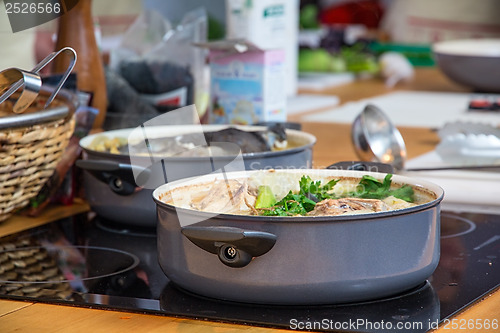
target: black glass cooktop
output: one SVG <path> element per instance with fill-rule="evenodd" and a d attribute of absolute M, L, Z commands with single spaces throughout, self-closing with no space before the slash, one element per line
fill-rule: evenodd
<path fill-rule="evenodd" d="M 87 307 L 121 310 L 161 315 L 194 318 L 269 327 L 286 328 L 293 330 L 377 332 L 426 332 L 473 302 L 478 300 L 500 286 L 500 215 L 443 212 L 441 224 L 441 259 L 438 267 L 432 276 L 420 285 L 402 294 L 379 300 L 353 304 L 322 306 L 268 306 L 220 301 L 192 294 L 173 285 L 162 272 L 157 262 L 155 230 L 126 228 L 97 218 L 90 221 L 77 217 L 60 221 L 0 239 L 0 298 L 46 302 Z"/>

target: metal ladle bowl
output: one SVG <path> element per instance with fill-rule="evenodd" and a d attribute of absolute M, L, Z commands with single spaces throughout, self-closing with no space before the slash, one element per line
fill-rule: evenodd
<path fill-rule="evenodd" d="M 398 129 L 392 123 L 385 113 L 375 106 L 369 104 L 365 108 L 355 119 L 352 125 L 351 134 L 353 144 L 358 157 L 363 161 L 382 163 L 382 165 L 374 167 L 381 169 L 390 166 L 396 171 L 428 171 L 451 170 L 487 170 L 500 172 L 500 164 L 460 165 L 449 165 L 433 167 L 411 168 L 405 168 L 405 163 L 407 155 L 404 141 Z M 355 166 L 362 169 L 367 167 L 361 163 Z M 355 167 L 351 164 L 350 168 Z"/>
<path fill-rule="evenodd" d="M 399 131 L 392 123 L 385 113 L 376 106 L 369 104 L 364 109 L 355 119 L 352 125 L 351 131 L 352 141 L 358 156 L 362 161 L 378 162 L 392 165 L 397 170 L 403 170 L 406 158 L 406 147 L 402 136 Z"/>

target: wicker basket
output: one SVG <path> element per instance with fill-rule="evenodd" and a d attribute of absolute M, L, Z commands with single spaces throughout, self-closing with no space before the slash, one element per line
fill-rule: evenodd
<path fill-rule="evenodd" d="M 60 92 L 57 99 L 53 102 L 57 106 L 42 111 L 32 110 L 24 115 L 3 117 L 3 127 L 0 131 L 0 221 L 4 221 L 20 209 L 28 205 L 31 198 L 35 197 L 48 179 L 52 176 L 73 133 L 75 124 L 74 113 L 76 106 L 73 96 L 64 92 Z M 12 123 L 13 127 L 8 128 L 8 122 Z M 39 99 L 43 101 L 43 94 Z"/>

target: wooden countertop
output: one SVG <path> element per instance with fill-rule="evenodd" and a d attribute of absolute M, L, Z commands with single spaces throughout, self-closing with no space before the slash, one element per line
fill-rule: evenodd
<path fill-rule="evenodd" d="M 195 333 L 218 332 L 222 333 L 239 332 L 257 333 L 272 332 L 290 332 L 290 330 L 285 330 L 176 318 L 152 315 L 44 304 L 40 303 L 0 300 L 0 332 L 81 332 L 127 332 L 136 330 L 142 332 L 170 332 Z M 341 124 L 303 123 L 303 130 L 315 134 L 318 140 L 313 153 L 314 167 L 320 168 L 339 161 L 355 160 L 356 156 L 350 141 L 350 126 Z M 375 78 L 357 81 L 321 92 L 325 94 L 333 94 L 339 97 L 342 103 L 383 94 L 394 91 L 386 88 L 380 80 Z M 401 90 L 409 90 L 466 92 L 468 90 L 452 83 L 433 68 L 417 69 L 415 78 L 412 82 L 397 86 Z M 453 318 L 458 323 L 500 319 L 500 290 L 496 292 L 464 310 Z M 22 217 L 17 217 L 0 225 L 0 236 L 12 233 L 41 224 L 57 216 L 62 217 L 86 211 L 88 207 L 84 203 L 80 203 L 72 209 L 57 207 L 48 212 L 49 217 L 42 217 L 35 221 Z M 438 137 L 430 129 L 412 128 L 399 128 L 406 142 L 409 158 L 414 157 L 431 150 L 438 142 Z M 454 329 L 450 326 L 439 328 L 437 332 L 496 332 L 499 330 L 461 329 Z M 300 115 L 294 115 L 290 121 L 301 121 Z"/>

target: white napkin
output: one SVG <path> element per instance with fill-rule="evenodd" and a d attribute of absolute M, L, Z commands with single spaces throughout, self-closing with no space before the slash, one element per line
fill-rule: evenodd
<path fill-rule="evenodd" d="M 500 171 L 458 170 L 444 170 L 440 171 L 403 171 L 398 173 L 409 177 L 423 179 L 434 183 L 444 188 L 445 194 L 443 201 L 443 209 L 466 211 L 495 212 L 500 212 Z M 404 167 L 409 168 L 439 167 L 445 165 L 437 153 L 433 151 L 408 161 Z"/>
<path fill-rule="evenodd" d="M 391 120 L 395 126 L 400 126 L 434 128 L 439 128 L 449 122 L 457 121 L 486 123 L 492 125 L 500 125 L 500 112 L 472 112 L 468 111 L 468 106 L 471 99 L 477 95 L 465 93 L 397 91 L 383 95 L 352 102 L 348 102 L 338 107 L 322 112 L 306 115 L 302 119 L 303 121 L 322 122 L 352 123 L 357 115 L 363 110 L 366 105 L 371 103 L 382 109 Z"/>
<path fill-rule="evenodd" d="M 288 115 L 291 115 L 308 111 L 318 109 L 333 107 L 339 104 L 339 97 L 330 95 L 308 94 L 299 94 L 287 98 L 287 105 L 286 110 Z"/>

